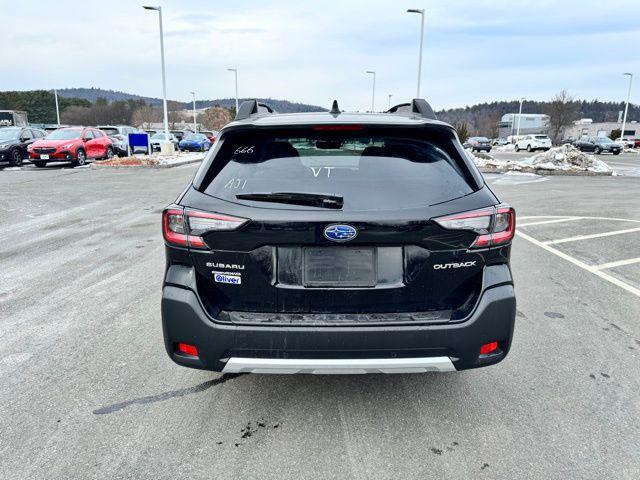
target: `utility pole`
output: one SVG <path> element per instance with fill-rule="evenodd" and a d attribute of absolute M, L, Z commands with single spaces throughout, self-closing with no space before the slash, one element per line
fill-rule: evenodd
<path fill-rule="evenodd" d="M 229 68 L 226 70 L 233 72 L 234 72 L 235 78 L 235 98 L 236 114 L 237 114 L 239 106 L 238 91 L 238 72 L 237 68 Z"/>
<path fill-rule="evenodd" d="M 193 97 L 193 113 L 194 129 L 194 133 L 197 133 L 197 128 L 196 111 L 196 107 L 195 92 L 192 91 L 191 93 Z"/>
<path fill-rule="evenodd" d="M 624 145 L 624 135 L 626 124 L 628 109 L 630 98 L 631 89 L 632 85 L 633 75 L 632 73 L 624 73 L 625 76 L 629 76 L 629 82 L 628 93 L 624 112 L 621 133 L 621 140 Z"/>
<path fill-rule="evenodd" d="M 163 33 L 162 10 L 162 6 L 143 6 L 144 9 L 149 10 L 157 11 L 159 15 L 159 26 L 160 38 L 161 56 L 162 76 L 163 98 L 164 124 L 165 136 L 165 140 L 164 144 L 173 146 L 169 140 L 168 112 L 167 103 L 166 86 L 165 63 L 164 48 Z M 171 152 L 172 148 L 165 146 L 165 151 Z"/>
<path fill-rule="evenodd" d="M 516 137 L 519 137 L 520 133 L 520 129 L 522 110 L 523 102 L 525 99 L 523 96 L 520 100 L 520 102 L 518 118 L 517 130 Z"/>
<path fill-rule="evenodd" d="M 55 104 L 56 108 L 57 122 L 57 126 L 59 129 L 60 125 L 60 121 L 59 104 L 58 100 L 57 89 L 54 89 Z"/>
<path fill-rule="evenodd" d="M 371 113 L 373 113 L 375 109 L 375 92 L 376 76 L 376 72 L 374 71 L 367 71 L 364 73 L 371 74 L 372 74 L 373 78 L 372 92 L 372 96 Z"/>
<path fill-rule="evenodd" d="M 420 98 L 421 69 L 422 65 L 423 40 L 424 34 L 424 20 L 425 14 L 424 16 L 425 10 L 423 9 L 408 9 L 406 13 L 417 13 L 421 15 L 421 25 L 420 38 L 419 51 L 418 68 L 417 89 L 416 98 Z"/>

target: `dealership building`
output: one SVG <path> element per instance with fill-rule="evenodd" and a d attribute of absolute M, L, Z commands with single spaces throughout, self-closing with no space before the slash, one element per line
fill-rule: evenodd
<path fill-rule="evenodd" d="M 515 135 L 519 128 L 520 135 L 533 134 L 548 134 L 549 128 L 549 116 L 544 114 L 525 114 L 510 113 L 503 115 L 498 125 L 498 136 L 504 138 Z"/>
<path fill-rule="evenodd" d="M 609 137 L 612 131 L 621 129 L 622 125 L 621 122 L 593 122 L 592 119 L 585 118 L 574 122 L 572 126 L 565 129 L 563 133 L 563 138 L 569 140 L 574 140 L 586 137 Z M 640 138 L 640 124 L 636 121 L 628 121 L 625 126 L 625 130 L 623 138 L 632 139 Z"/>

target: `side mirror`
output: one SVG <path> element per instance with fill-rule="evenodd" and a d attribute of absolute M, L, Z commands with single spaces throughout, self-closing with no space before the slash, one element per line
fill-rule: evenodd
<path fill-rule="evenodd" d="M 82 140 L 83 142 L 87 142 L 87 141 L 91 140 L 91 139 L 87 137 L 83 137 Z"/>

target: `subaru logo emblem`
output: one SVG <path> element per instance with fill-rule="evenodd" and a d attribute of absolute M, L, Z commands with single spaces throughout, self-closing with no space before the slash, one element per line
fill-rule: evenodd
<path fill-rule="evenodd" d="M 328 225 L 324 230 L 324 235 L 327 239 L 338 242 L 344 242 L 349 241 L 356 237 L 358 231 L 353 227 L 349 225 Z"/>

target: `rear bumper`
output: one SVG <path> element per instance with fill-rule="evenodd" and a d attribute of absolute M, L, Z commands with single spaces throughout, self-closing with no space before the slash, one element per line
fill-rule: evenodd
<path fill-rule="evenodd" d="M 230 372 L 281 373 L 348 373 L 441 371 L 469 369 L 495 364 L 504 359 L 510 348 L 515 320 L 515 296 L 512 284 L 505 284 L 485 290 L 472 313 L 464 322 L 435 325 L 423 325 L 322 327 L 250 326 L 219 323 L 212 320 L 203 309 L 196 295 L 192 290 L 169 285 L 164 287 L 162 301 L 162 318 L 165 346 L 170 358 L 178 364 L 194 368 Z M 177 353 L 177 343 L 188 343 L 197 347 L 199 356 L 195 357 Z M 483 356 L 479 355 L 480 345 L 496 341 L 500 342 L 497 352 Z"/>

